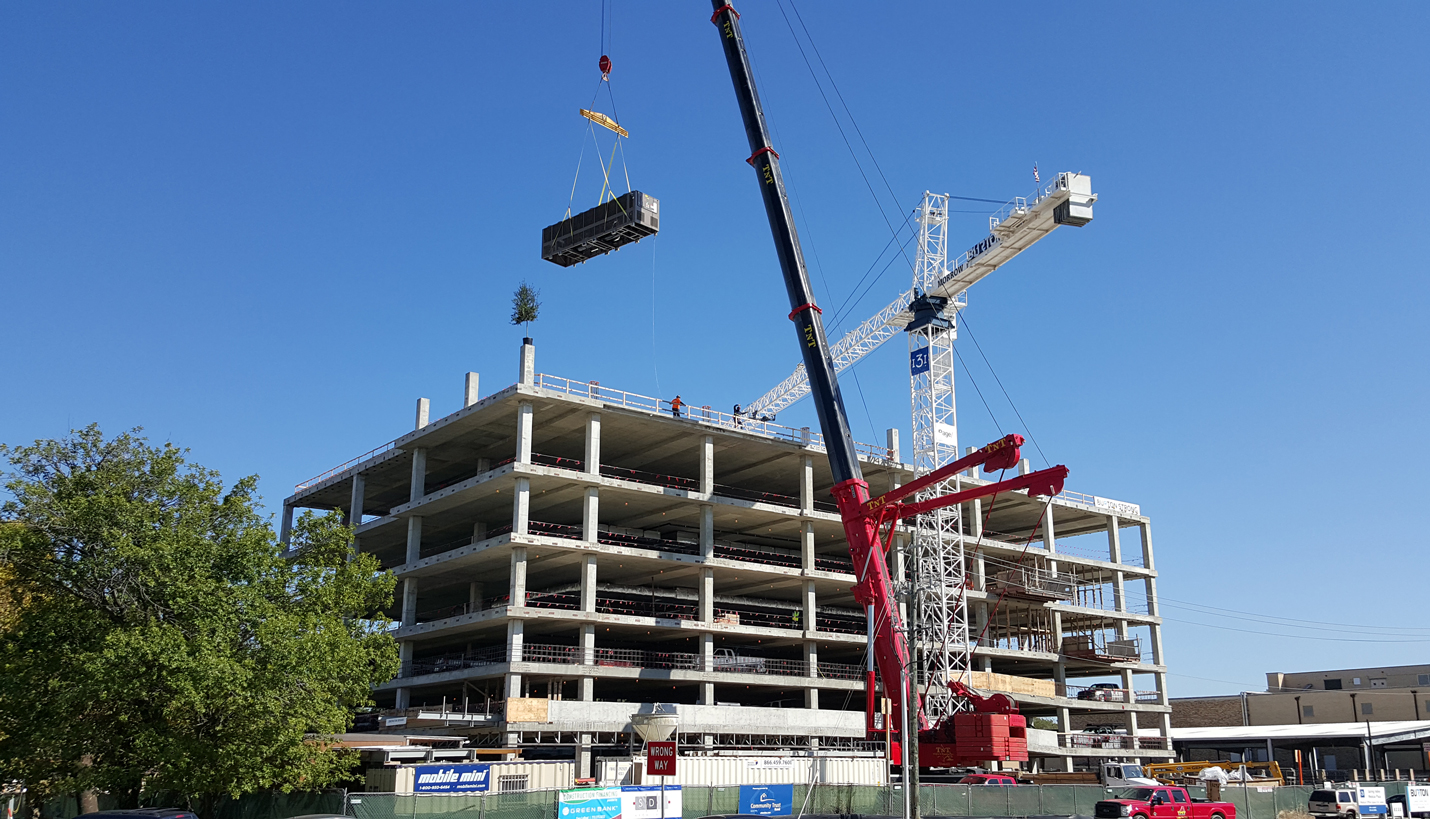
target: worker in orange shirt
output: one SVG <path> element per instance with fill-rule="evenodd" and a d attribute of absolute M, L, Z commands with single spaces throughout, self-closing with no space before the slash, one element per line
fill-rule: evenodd
<path fill-rule="evenodd" d="M 672 415 L 677 418 L 681 416 L 680 408 L 684 405 L 684 403 L 678 394 L 670 403 Z"/>

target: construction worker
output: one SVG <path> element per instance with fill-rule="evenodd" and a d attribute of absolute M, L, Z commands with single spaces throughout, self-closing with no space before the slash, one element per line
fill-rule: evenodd
<path fill-rule="evenodd" d="M 800 628 L 801 612 L 797 609 L 792 612 L 791 618 L 792 617 L 793 624 L 796 629 Z"/>
<path fill-rule="evenodd" d="M 675 417 L 681 417 L 680 409 L 684 403 L 678 394 L 670 403 L 672 415 Z"/>
<path fill-rule="evenodd" d="M 733 415 L 736 427 L 739 428 L 743 426 L 742 419 L 742 409 L 739 403 L 734 404 L 732 413 Z"/>

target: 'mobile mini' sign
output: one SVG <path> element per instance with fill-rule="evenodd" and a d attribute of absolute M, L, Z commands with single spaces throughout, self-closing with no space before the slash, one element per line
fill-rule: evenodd
<path fill-rule="evenodd" d="M 414 766 L 414 792 L 423 793 L 448 793 L 488 791 L 490 782 L 490 763 L 476 764 L 434 765 Z"/>

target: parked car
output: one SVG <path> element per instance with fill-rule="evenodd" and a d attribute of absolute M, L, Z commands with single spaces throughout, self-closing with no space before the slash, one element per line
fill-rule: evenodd
<path fill-rule="evenodd" d="M 1308 812 L 1314 817 L 1331 817 L 1346 816 L 1355 817 L 1359 815 L 1359 809 L 1356 790 L 1347 788 L 1338 789 L 1321 789 L 1315 790 L 1310 794 L 1308 802 Z"/>
<path fill-rule="evenodd" d="M 1113 702 L 1128 702 L 1128 692 L 1113 683 L 1098 683 L 1078 692 L 1077 699 L 1082 700 Z"/>
<path fill-rule="evenodd" d="M 970 785 L 985 785 L 1010 786 L 1019 784 L 1013 776 L 1004 774 L 984 773 L 968 774 L 955 784 Z"/>

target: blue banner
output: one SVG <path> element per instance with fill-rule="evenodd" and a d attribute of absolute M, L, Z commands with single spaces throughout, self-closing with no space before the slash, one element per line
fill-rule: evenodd
<path fill-rule="evenodd" d="M 793 784 L 783 784 L 779 785 L 740 785 L 740 813 L 764 816 L 784 816 L 793 814 Z"/>
<path fill-rule="evenodd" d="M 930 357 L 928 348 L 918 349 L 910 352 L 911 367 L 911 375 L 916 375 L 930 371 Z"/>
<path fill-rule="evenodd" d="M 488 791 L 490 782 L 490 765 L 485 763 L 473 764 L 433 765 L 415 766 L 414 777 L 414 793 L 446 793 Z"/>

